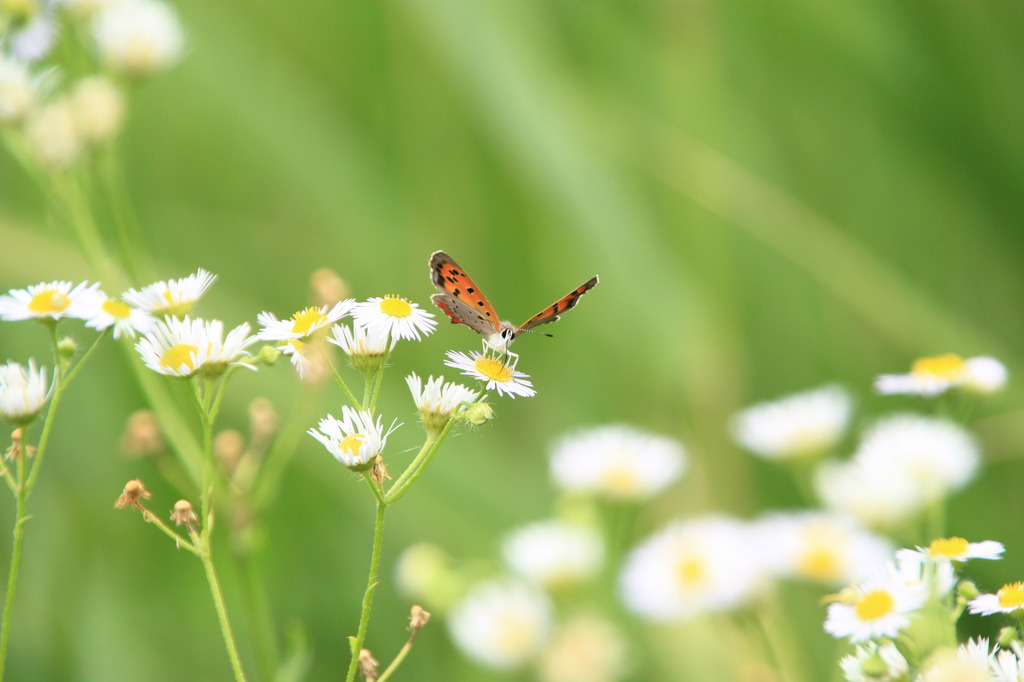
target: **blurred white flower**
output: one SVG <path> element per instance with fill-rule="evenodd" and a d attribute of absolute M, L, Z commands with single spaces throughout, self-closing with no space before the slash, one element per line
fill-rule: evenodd
<path fill-rule="evenodd" d="M 54 13 L 54 7 L 56 3 L 52 0 L 41 0 L 22 24 L 14 28 L 4 27 L 8 33 L 5 41 L 8 53 L 15 58 L 27 62 L 35 62 L 47 56 L 52 50 L 57 32 L 57 28 Z"/>
<path fill-rule="evenodd" d="M 607 425 L 568 434 L 555 444 L 550 460 L 551 472 L 557 486 L 568 492 L 594 494 L 620 501 L 642 501 L 652 497 L 676 481 L 686 471 L 687 459 L 685 450 L 681 444 L 673 439 L 643 431 L 627 425 Z"/>
<path fill-rule="evenodd" d="M 535 589 L 522 584 L 505 580 L 497 580 L 475 586 L 450 612 L 448 622 L 449 631 L 457 647 L 471 658 L 489 667 L 499 669 L 511 669 L 522 665 L 534 658 L 549 639 L 553 623 L 553 610 L 545 596 Z"/>
<path fill-rule="evenodd" d="M 35 105 L 37 98 L 37 84 L 25 63 L 0 54 L 0 124 L 18 123 L 25 118 Z"/>
<path fill-rule="evenodd" d="M 732 420 L 732 431 L 735 438 L 743 447 L 762 457 L 774 459 L 821 455 L 833 449 L 846 430 L 851 410 L 851 398 L 841 386 L 833 385 L 784 397 L 775 401 L 757 404 L 738 413 Z"/>
<path fill-rule="evenodd" d="M 42 319 L 59 320 L 65 317 L 84 318 L 88 315 L 87 304 L 94 296 L 99 284 L 89 285 L 86 281 L 74 286 L 68 281 L 54 281 L 29 286 L 25 289 L 12 289 L 6 295 L 0 296 L 0 319 L 8 321 L 16 321 L 32 319 Z"/>
<path fill-rule="evenodd" d="M 1007 583 L 994 594 L 983 594 L 972 600 L 969 604 L 969 609 L 972 614 L 991 615 L 997 613 L 1007 613 L 1024 612 L 1024 582 Z"/>
<path fill-rule="evenodd" d="M 594 577 L 601 568 L 603 560 L 603 543 L 600 534 L 592 527 L 555 520 L 546 520 L 519 528 L 507 537 L 502 546 L 502 554 L 508 566 L 519 575 L 544 588 L 553 589 L 580 583 Z"/>
<path fill-rule="evenodd" d="M 939 650 L 930 655 L 918 678 L 919 682 L 990 682 L 1001 679 L 994 668 L 996 655 L 989 649 L 988 640 L 983 638 L 978 640 L 971 640 L 954 650 L 950 649 Z M 1011 680 L 1018 682 L 1021 678 L 1015 673 Z"/>
<path fill-rule="evenodd" d="M 45 368 L 38 368 L 34 360 L 30 359 L 26 367 L 12 361 L 0 366 L 0 417 L 13 424 L 25 424 L 31 422 L 43 408 L 50 396 Z"/>
<path fill-rule="evenodd" d="M 625 637 L 613 623 L 597 617 L 583 615 L 572 618 L 559 627 L 544 652 L 538 667 L 539 682 L 611 682 L 622 679 L 628 671 L 627 646 Z"/>
<path fill-rule="evenodd" d="M 527 375 L 514 369 L 514 365 L 510 365 L 494 356 L 473 351 L 468 355 L 464 353 L 455 351 L 447 351 L 444 364 L 455 369 L 461 370 L 463 374 L 485 383 L 485 390 L 496 390 L 499 395 L 509 394 L 513 399 L 517 396 L 530 397 L 536 394 Z"/>
<path fill-rule="evenodd" d="M 85 141 L 79 131 L 74 110 L 68 97 L 62 96 L 54 99 L 32 111 L 25 123 L 25 134 L 31 150 L 41 163 L 52 169 L 62 169 L 73 165 L 80 157 L 85 148 Z"/>
<path fill-rule="evenodd" d="M 318 429 L 309 429 L 307 433 L 319 441 L 340 462 L 350 468 L 361 470 L 373 464 L 386 445 L 387 437 L 398 427 L 393 423 L 387 430 L 383 427 L 381 417 L 374 418 L 368 411 L 356 410 L 346 405 L 342 407 L 342 418 L 338 419 L 330 415 L 319 421 Z"/>
<path fill-rule="evenodd" d="M 969 542 L 965 538 L 955 537 L 934 539 L 928 547 L 918 547 L 914 550 L 905 549 L 899 550 L 898 555 L 918 555 L 937 560 L 957 561 L 961 562 L 971 559 L 986 559 L 990 560 L 1001 559 L 1005 548 L 1001 543 L 995 541 Z"/>
<path fill-rule="evenodd" d="M 157 316 L 167 315 L 178 317 L 188 314 L 196 302 L 218 277 L 201 268 L 195 273 L 183 278 L 158 282 L 148 285 L 140 290 L 130 289 L 121 296 L 124 301 Z"/>
<path fill-rule="evenodd" d="M 249 335 L 249 327 L 246 322 L 231 330 L 225 338 L 223 322 L 217 320 L 207 321 L 197 318 L 193 321 L 187 316 L 182 319 L 168 317 L 159 322 L 135 344 L 135 348 L 149 368 L 164 375 L 180 377 L 188 377 L 200 372 L 214 376 L 223 373 L 229 365 L 238 364 L 254 369 L 245 359 L 244 350 L 255 341 L 255 337 Z"/>
<path fill-rule="evenodd" d="M 437 324 L 432 313 L 422 309 L 418 305 L 398 296 L 386 296 L 384 297 L 374 297 L 354 305 L 352 315 L 356 322 L 371 332 L 386 332 L 394 339 L 420 340 L 421 335 L 428 335 L 433 332 Z"/>
<path fill-rule="evenodd" d="M 737 521 L 723 516 L 710 516 L 693 520 L 676 522 L 648 537 L 628 554 L 620 580 L 621 593 L 627 608 L 641 616 L 656 621 L 688 619 L 704 613 L 729 610 L 749 602 L 764 582 L 765 575 L 760 556 L 751 556 L 751 548 L 754 544 L 750 529 Z"/>
<path fill-rule="evenodd" d="M 906 680 L 909 669 L 907 662 L 893 643 L 888 642 L 880 645 L 872 644 L 857 646 L 854 654 L 843 657 L 839 662 L 840 667 L 847 682 L 898 682 Z M 870 674 L 881 671 L 881 674 Z"/>
<path fill-rule="evenodd" d="M 177 15 L 170 5 L 156 0 L 134 0 L 105 4 L 95 13 L 93 24 L 93 35 L 101 59 L 106 66 L 115 72 L 132 76 L 143 76 L 168 69 L 180 59 L 184 44 L 184 36 Z"/>
<path fill-rule="evenodd" d="M 992 682 L 1021 682 L 1024 678 L 1024 653 L 1018 647 L 1015 651 L 1003 650 L 998 651 L 991 660 Z M 955 682 L 962 682 L 959 679 Z"/>
<path fill-rule="evenodd" d="M 882 394 L 915 394 L 929 397 L 941 394 L 952 388 L 962 386 L 979 393 L 991 393 L 1002 388 L 1006 381 L 1007 373 L 1005 366 L 994 358 L 986 356 L 975 357 L 965 360 L 954 353 L 936 356 L 918 358 L 913 364 L 910 372 L 906 374 L 883 374 L 875 379 L 875 389 Z"/>
<path fill-rule="evenodd" d="M 315 339 L 308 341 L 294 339 L 283 342 L 276 348 L 289 358 L 291 363 L 298 373 L 300 380 L 308 382 L 317 382 L 325 378 L 330 370 L 329 359 L 321 339 Z"/>
<path fill-rule="evenodd" d="M 783 577 L 806 580 L 839 587 L 862 579 L 892 556 L 893 547 L 887 540 L 864 529 L 851 518 L 840 514 L 815 511 L 770 514 L 756 523 L 755 529 L 762 558 L 772 572 Z"/>
<path fill-rule="evenodd" d="M 69 97 L 69 102 L 78 133 L 82 140 L 92 143 L 102 143 L 113 139 L 120 131 L 124 120 L 126 105 L 124 96 L 119 88 L 108 78 L 101 76 L 91 76 L 81 80 L 76 84 Z"/>

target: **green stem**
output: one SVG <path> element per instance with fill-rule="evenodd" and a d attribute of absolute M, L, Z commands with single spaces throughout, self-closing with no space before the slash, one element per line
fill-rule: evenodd
<path fill-rule="evenodd" d="M 392 504 L 403 496 L 429 463 L 441 444 L 445 439 L 458 418 L 453 416 L 438 435 L 428 432 L 427 438 L 419 453 L 391 487 L 385 496 L 386 504 Z"/>
<path fill-rule="evenodd" d="M 17 584 L 22 553 L 24 524 L 27 520 L 26 510 L 27 496 L 23 487 L 17 496 L 16 517 L 13 532 L 12 553 L 3 610 L 2 623 L 0 627 L 0 681 L 4 675 L 14 595 Z M 25 457 L 24 453 L 20 456 Z"/>
<path fill-rule="evenodd" d="M 210 527 L 206 524 L 200 536 L 202 551 L 199 555 L 202 561 L 210 589 L 225 645 L 236 682 L 244 682 L 245 678 L 237 648 L 231 628 L 225 603 L 216 573 L 211 553 L 210 542 Z"/>
<path fill-rule="evenodd" d="M 360 408 L 361 404 L 347 385 L 338 371 L 334 363 L 328 358 L 328 363 L 331 369 L 335 379 L 338 384 L 346 394 L 352 406 L 356 408 Z"/>
<path fill-rule="evenodd" d="M 145 508 L 140 505 L 137 505 L 142 513 L 145 521 L 154 525 L 166 535 L 175 541 L 177 548 L 183 548 L 197 556 L 201 556 L 201 549 L 191 541 L 185 539 L 166 524 L 150 510 Z"/>
<path fill-rule="evenodd" d="M 388 503 L 377 501 L 371 561 L 367 581 L 367 585 L 362 602 L 362 609 L 357 634 L 350 641 L 352 655 L 350 664 L 346 678 L 346 682 L 354 682 L 358 667 L 359 654 L 363 647 L 368 626 L 374 591 L 378 581 L 378 573 L 383 530 L 384 514 Z"/>
<path fill-rule="evenodd" d="M 411 650 L 416 638 L 418 631 L 412 634 L 396 656 L 380 676 L 374 682 L 385 682 L 396 669 L 400 666 Z"/>
<path fill-rule="evenodd" d="M 238 555 L 238 562 L 244 577 L 247 594 L 246 604 L 252 629 L 257 639 L 256 651 L 263 679 L 269 680 L 274 679 L 279 655 L 277 641 L 270 609 L 256 559 L 252 550 Z"/>

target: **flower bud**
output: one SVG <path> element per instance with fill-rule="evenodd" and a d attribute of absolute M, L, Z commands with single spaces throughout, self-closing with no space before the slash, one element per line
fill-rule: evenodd
<path fill-rule="evenodd" d="M 141 458 L 160 454 L 166 452 L 166 444 L 162 430 L 155 413 L 148 410 L 138 410 L 130 415 L 121 438 L 121 451 L 127 456 L 133 458 Z"/>
<path fill-rule="evenodd" d="M 330 268 L 319 268 L 311 274 L 310 283 L 317 306 L 333 305 L 347 298 L 349 293 L 349 286 Z"/>
<path fill-rule="evenodd" d="M 480 426 L 488 422 L 494 418 L 494 409 L 489 403 L 483 402 L 472 404 L 463 414 L 463 419 L 474 426 Z"/>
<path fill-rule="evenodd" d="M 134 506 L 144 510 L 139 500 L 152 498 L 152 494 L 146 490 L 142 481 L 137 478 L 126 483 L 122 493 L 114 504 L 115 508 L 122 508 L 128 506 Z"/>

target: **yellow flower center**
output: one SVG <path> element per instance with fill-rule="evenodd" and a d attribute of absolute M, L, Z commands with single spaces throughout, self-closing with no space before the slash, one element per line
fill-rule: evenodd
<path fill-rule="evenodd" d="M 688 557 L 679 563 L 676 570 L 676 574 L 680 588 L 685 591 L 691 591 L 699 588 L 707 580 L 707 572 L 705 564 L 699 557 Z"/>
<path fill-rule="evenodd" d="M 518 655 L 529 647 L 535 638 L 535 629 L 516 614 L 503 614 L 498 617 L 498 628 L 499 636 L 496 643 L 498 649 L 507 655 Z"/>
<path fill-rule="evenodd" d="M 71 302 L 70 298 L 58 291 L 54 290 L 44 290 L 35 295 L 28 304 L 28 309 L 34 313 L 41 314 L 49 314 L 61 312 L 67 308 Z"/>
<path fill-rule="evenodd" d="M 1024 607 L 1024 582 L 1015 582 L 1003 586 L 997 593 L 1001 608 L 1020 608 Z"/>
<path fill-rule="evenodd" d="M 891 594 L 887 590 L 878 589 L 867 593 L 860 598 L 854 606 L 856 615 L 860 621 L 868 621 L 875 620 L 891 613 L 895 604 L 894 600 Z"/>
<path fill-rule="evenodd" d="M 491 380 L 504 383 L 512 380 L 512 370 L 504 364 L 491 357 L 481 355 L 475 359 L 474 364 L 477 371 L 484 376 Z"/>
<path fill-rule="evenodd" d="M 183 365 L 191 370 L 195 369 L 192 358 L 192 354 L 198 352 L 198 347 L 188 344 L 178 344 L 168 349 L 162 356 L 160 360 L 161 365 L 170 369 L 177 369 Z"/>
<path fill-rule="evenodd" d="M 358 457 L 360 447 L 365 441 L 363 434 L 354 434 L 348 436 L 339 442 L 338 446 L 338 450 L 353 457 Z"/>
<path fill-rule="evenodd" d="M 946 354 L 939 356 L 927 357 L 918 359 L 913 363 L 911 373 L 918 376 L 937 378 L 952 381 L 962 379 L 966 366 L 962 358 L 954 354 Z"/>
<path fill-rule="evenodd" d="M 113 317 L 120 319 L 125 319 L 129 317 L 131 312 L 130 306 L 120 301 L 113 299 L 108 299 L 101 305 L 102 311 Z"/>
<path fill-rule="evenodd" d="M 310 307 L 298 312 L 292 316 L 293 324 L 292 332 L 299 333 L 304 335 L 308 334 L 310 330 L 322 325 L 327 318 L 318 308 Z"/>
<path fill-rule="evenodd" d="M 635 470 L 629 467 L 619 467 L 606 470 L 600 478 L 602 489 L 612 496 L 622 498 L 627 498 L 633 496 L 636 491 L 638 482 Z"/>
<path fill-rule="evenodd" d="M 966 539 L 957 537 L 935 539 L 929 546 L 929 552 L 932 556 L 953 559 L 963 556 L 968 550 L 969 544 Z"/>
<path fill-rule="evenodd" d="M 409 302 L 399 297 L 387 296 L 382 299 L 380 303 L 380 311 L 391 317 L 400 318 L 404 318 L 408 317 L 412 314 L 413 309 Z"/>
<path fill-rule="evenodd" d="M 839 576 L 841 565 L 836 553 L 829 548 L 817 547 L 802 554 L 798 561 L 798 570 L 800 574 L 810 579 L 825 582 L 833 581 Z"/>

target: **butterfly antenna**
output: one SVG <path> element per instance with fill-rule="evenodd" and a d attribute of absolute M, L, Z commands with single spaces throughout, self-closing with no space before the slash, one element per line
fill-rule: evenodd
<path fill-rule="evenodd" d="M 519 330 L 522 332 L 534 333 L 542 335 L 551 338 L 553 338 L 554 335 L 550 333 L 541 332 L 531 329 L 526 329 L 524 330 Z"/>

